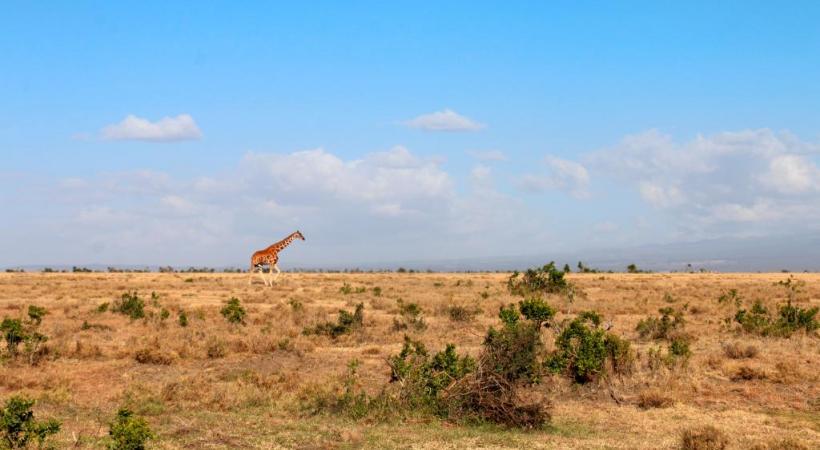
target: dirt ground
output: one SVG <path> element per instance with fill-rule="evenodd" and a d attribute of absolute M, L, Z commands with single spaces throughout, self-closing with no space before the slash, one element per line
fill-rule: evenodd
<path fill-rule="evenodd" d="M 248 274 L 0 273 L 0 317 L 25 318 L 28 305 L 43 306 L 48 312 L 38 330 L 49 337 L 46 356 L 34 366 L 23 358 L 5 358 L 0 367 L 0 401 L 16 393 L 36 399 L 36 417 L 56 417 L 64 425 L 54 441 L 58 447 L 98 448 L 104 446 L 109 424 L 119 406 L 126 405 L 147 419 L 157 436 L 150 448 L 463 448 L 650 449 L 679 448 L 682 430 L 707 423 L 725 433 L 733 450 L 776 444 L 788 439 L 797 448 L 820 448 L 820 337 L 800 332 L 788 338 L 762 337 L 741 332 L 723 320 L 734 315 L 737 306 L 717 299 L 734 288 L 746 307 L 758 298 L 772 310 L 786 301 L 787 289 L 774 283 L 788 279 L 789 274 L 572 274 L 567 277 L 582 293 L 571 303 L 560 297 L 550 300 L 562 319 L 587 309 L 600 312 L 611 331 L 630 340 L 638 356 L 633 374 L 580 386 L 555 376 L 536 388 L 552 402 L 552 424 L 537 431 L 517 431 L 494 426 L 465 426 L 434 419 L 379 422 L 306 412 L 302 405 L 312 389 L 341 382 L 350 360 L 358 360 L 361 387 L 375 394 L 387 383 L 390 374 L 385 358 L 399 351 L 406 333 L 436 352 L 451 342 L 461 351 L 477 356 L 488 327 L 499 325 L 498 307 L 519 300 L 506 292 L 507 274 L 386 273 L 382 274 L 283 274 L 278 285 L 268 289 L 257 280 L 248 286 Z M 671 368 L 649 368 L 647 354 L 660 343 L 640 338 L 635 329 L 638 321 L 668 306 L 685 310 L 686 330 L 693 338 L 690 360 Z M 339 309 L 351 310 L 360 302 L 364 304 L 364 328 L 338 339 L 301 333 L 305 327 L 336 318 Z M 145 300 L 148 318 L 136 320 L 98 307 L 134 290 Z M 399 298 L 422 307 L 426 329 L 394 330 Z M 820 306 L 820 274 L 793 274 L 806 283 L 796 300 L 800 307 Z M 230 325 L 218 312 L 230 297 L 237 297 L 247 310 L 246 325 Z M 448 308 L 454 304 L 481 311 L 471 320 L 452 320 Z M 738 357 L 726 349 L 733 345 L 756 348 L 751 357 Z M 178 325 L 179 311 L 187 313 L 188 327 Z M 653 397 L 663 404 L 645 407 Z"/>

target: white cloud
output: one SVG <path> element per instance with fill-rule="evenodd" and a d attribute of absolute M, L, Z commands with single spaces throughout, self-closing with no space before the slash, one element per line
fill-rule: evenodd
<path fill-rule="evenodd" d="M 769 170 L 760 177 L 763 184 L 783 194 L 795 194 L 820 189 L 820 170 L 805 157 L 800 155 L 788 154 L 773 157 L 769 162 Z"/>
<path fill-rule="evenodd" d="M 670 137 L 654 130 L 626 137 L 617 146 L 589 154 L 585 161 L 597 175 L 612 177 L 636 188 L 644 201 L 685 221 L 693 229 L 726 228 L 731 223 L 756 224 L 762 226 L 805 222 L 809 217 L 820 218 L 820 171 L 812 154 L 818 150 L 818 145 L 801 141 L 789 133 L 776 133 L 767 129 L 719 133 L 709 136 L 699 135 L 687 142 L 677 143 Z"/>
<path fill-rule="evenodd" d="M 671 207 L 682 203 L 686 199 L 677 186 L 666 186 L 660 185 L 647 181 L 639 182 L 638 188 L 642 198 L 649 203 L 657 207 Z"/>
<path fill-rule="evenodd" d="M 492 169 L 481 164 L 472 168 L 464 187 L 460 187 L 437 159 L 420 156 L 401 146 L 347 159 L 321 148 L 287 153 L 250 152 L 244 155 L 234 168 L 221 172 L 212 172 L 187 180 L 152 171 L 101 174 L 88 178 L 71 178 L 54 184 L 53 191 L 39 190 L 61 207 L 47 229 L 42 232 L 62 242 L 70 242 L 65 258 L 67 263 L 92 260 L 114 263 L 219 264 L 244 262 L 248 252 L 273 242 L 294 229 L 302 229 L 310 242 L 288 256 L 287 265 L 291 267 L 300 263 L 330 266 L 361 261 L 435 259 L 473 255 L 524 253 L 530 251 L 534 241 L 547 245 L 548 237 L 538 235 L 545 229 L 542 211 L 528 211 L 524 203 L 495 190 Z M 527 240 L 487 240 L 488 236 L 510 235 L 511 230 L 529 236 Z"/>
<path fill-rule="evenodd" d="M 477 131 L 485 127 L 484 125 L 476 122 L 449 109 L 444 110 L 422 115 L 403 123 L 408 127 L 430 131 Z"/>
<path fill-rule="evenodd" d="M 181 114 L 175 117 L 165 117 L 156 122 L 151 121 L 133 115 L 129 115 L 119 123 L 107 126 L 101 130 L 101 137 L 105 140 L 134 140 L 143 141 L 166 142 L 189 140 L 197 140 L 202 137 L 202 133 L 192 117 L 187 114 Z"/>
<path fill-rule="evenodd" d="M 488 162 L 489 161 L 507 161 L 507 156 L 503 152 L 496 150 L 469 150 L 465 153 L 480 161 Z"/>
<path fill-rule="evenodd" d="M 611 221 L 604 221 L 593 224 L 592 230 L 597 233 L 613 233 L 619 231 L 620 227 L 615 223 Z"/>
<path fill-rule="evenodd" d="M 550 155 L 548 155 L 544 158 L 543 162 L 547 169 L 545 173 L 539 174 L 525 174 L 520 177 L 517 182 L 518 187 L 523 190 L 529 192 L 538 193 L 550 190 L 562 190 L 568 192 L 576 198 L 586 198 L 589 196 L 588 189 L 590 178 L 588 171 L 582 164 Z"/>

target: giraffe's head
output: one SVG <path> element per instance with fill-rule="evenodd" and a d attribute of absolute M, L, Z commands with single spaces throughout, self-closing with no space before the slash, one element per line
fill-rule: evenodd
<path fill-rule="evenodd" d="M 297 230 L 294 235 L 295 237 L 300 239 L 304 241 L 305 239 L 301 232 Z"/>

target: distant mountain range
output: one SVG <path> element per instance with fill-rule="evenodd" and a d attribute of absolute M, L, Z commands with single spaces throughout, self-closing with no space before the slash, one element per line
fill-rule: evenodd
<path fill-rule="evenodd" d="M 771 272 L 785 270 L 798 272 L 805 271 L 820 271 L 820 235 L 798 237 L 783 236 L 777 237 L 709 240 L 686 243 L 663 244 L 624 248 L 603 249 L 541 254 L 476 258 L 462 258 L 427 260 L 402 260 L 343 264 L 309 265 L 293 264 L 304 269 L 321 269 L 334 270 L 351 269 L 374 270 L 386 269 L 395 270 L 400 267 L 416 270 L 453 271 L 520 270 L 554 261 L 562 268 L 566 262 L 574 271 L 579 260 L 588 267 L 604 270 L 625 271 L 627 265 L 634 264 L 640 269 L 655 271 L 670 271 L 705 270 L 723 272 Z M 110 266 L 127 269 L 143 269 L 158 270 L 159 265 L 75 264 L 75 266 L 104 271 Z M 71 270 L 72 266 L 43 264 L 8 267 L 34 271 L 49 267 L 58 270 Z M 228 268 L 245 268 L 246 263 L 213 267 L 219 271 Z M 183 270 L 189 267 L 182 265 L 174 268 Z"/>

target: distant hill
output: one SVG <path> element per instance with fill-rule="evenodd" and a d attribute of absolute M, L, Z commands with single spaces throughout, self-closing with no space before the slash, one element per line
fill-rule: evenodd
<path fill-rule="evenodd" d="M 798 237 L 784 236 L 763 238 L 721 239 L 682 243 L 650 245 L 635 247 L 581 250 L 573 252 L 566 252 L 474 258 L 462 258 L 415 260 L 397 260 L 340 264 L 319 264 L 300 263 L 297 257 L 287 264 L 291 268 L 338 270 L 347 269 L 378 270 L 403 268 L 416 270 L 453 271 L 518 270 L 555 261 L 560 267 L 567 263 L 574 271 L 579 260 L 587 266 L 603 270 L 624 271 L 627 265 L 635 264 L 641 269 L 656 271 L 680 271 L 705 269 L 710 271 L 731 272 L 820 271 L 820 235 Z M 134 265 L 98 264 L 74 264 L 78 266 L 98 271 L 106 271 L 109 266 L 124 269 L 148 269 L 155 271 L 166 264 L 156 264 Z M 27 271 L 41 271 L 45 266 L 53 269 L 71 271 L 72 265 L 37 265 L 9 266 L 5 268 L 21 268 Z M 218 272 L 224 269 L 245 268 L 245 263 L 213 266 Z M 189 269 L 188 265 L 174 266 L 179 270 Z"/>

